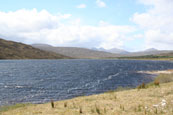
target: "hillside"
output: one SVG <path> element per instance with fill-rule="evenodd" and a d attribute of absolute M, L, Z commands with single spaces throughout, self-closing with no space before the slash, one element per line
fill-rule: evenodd
<path fill-rule="evenodd" d="M 61 54 L 67 56 L 75 58 L 107 58 L 114 57 L 118 57 L 121 55 L 109 53 L 108 52 L 98 51 L 93 50 L 84 48 L 72 47 L 55 47 L 45 44 L 33 44 L 32 46 L 36 48 L 38 48 L 42 50 L 49 51 Z"/>
<path fill-rule="evenodd" d="M 118 58 L 119 57 L 136 57 L 141 56 L 145 57 L 160 56 L 171 56 L 173 54 L 173 50 L 159 50 L 154 48 L 150 48 L 142 51 L 132 52 L 127 51 L 122 49 L 114 48 L 107 50 L 103 48 L 92 48 L 93 50 L 100 51 L 108 52 L 114 54 L 119 54 Z"/>
<path fill-rule="evenodd" d="M 69 57 L 58 54 L 52 52 L 48 52 L 40 50 L 41 49 L 34 48 L 31 46 L 21 43 L 0 39 L 0 59 L 60 59 L 69 58 Z"/>
<path fill-rule="evenodd" d="M 147 60 L 173 60 L 173 52 L 168 52 L 170 53 L 162 53 L 153 55 L 149 55 L 135 56 L 129 56 L 117 57 L 120 59 L 140 59 L 144 60 L 142 59 Z"/>
<path fill-rule="evenodd" d="M 123 56 L 142 56 L 153 55 L 157 55 L 169 53 L 173 52 L 172 50 L 159 50 L 152 48 L 142 51 L 136 52 L 131 52 L 128 54 Z"/>
<path fill-rule="evenodd" d="M 162 53 L 157 56 L 164 56 L 173 57 L 173 50 L 172 52 L 166 53 Z"/>
<path fill-rule="evenodd" d="M 94 50 L 98 51 L 102 51 L 111 53 L 116 54 L 122 54 L 120 55 L 131 53 L 127 51 L 122 49 L 114 48 L 110 49 L 98 48 L 91 48 Z"/>

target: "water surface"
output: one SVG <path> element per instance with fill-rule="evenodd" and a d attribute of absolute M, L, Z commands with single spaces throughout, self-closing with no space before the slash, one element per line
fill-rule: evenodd
<path fill-rule="evenodd" d="M 0 105 L 5 105 L 24 102 L 38 103 L 42 103 L 50 101 L 51 99 L 55 100 L 59 100 L 71 98 L 82 95 L 88 95 L 105 92 L 109 90 L 113 90 L 120 86 L 127 87 L 135 87 L 143 82 L 149 82 L 154 79 L 151 75 L 139 73 L 136 73 L 136 71 L 152 70 L 156 70 L 173 69 L 173 62 L 165 61 L 148 61 L 126 60 L 79 60 L 74 60 L 1 60 L 0 63 Z"/>

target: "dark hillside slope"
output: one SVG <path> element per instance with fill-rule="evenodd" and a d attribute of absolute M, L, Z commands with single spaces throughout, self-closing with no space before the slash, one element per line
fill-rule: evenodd
<path fill-rule="evenodd" d="M 32 46 L 21 43 L 10 41 L 4 40 L 0 38 L 0 59 L 60 59 L 69 58 L 69 57 L 61 55 L 56 53 L 44 51 L 33 47 Z"/>

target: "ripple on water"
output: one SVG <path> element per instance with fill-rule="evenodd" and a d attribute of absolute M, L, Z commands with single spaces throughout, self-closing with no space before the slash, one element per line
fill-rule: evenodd
<path fill-rule="evenodd" d="M 147 74 L 140 73 L 136 73 L 136 71 L 156 70 L 173 69 L 173 63 L 168 61 L 146 61 L 124 60 L 7 60 L 5 61 L 0 61 L 0 105 L 6 105 L 16 103 L 26 102 L 39 103 L 43 103 L 51 100 L 51 99 L 55 100 L 59 100 L 71 98 L 78 96 L 84 95 L 88 95 L 105 92 L 109 90 L 113 90 L 120 86 L 126 87 L 127 86 L 134 87 L 138 85 L 143 82 L 150 82 L 153 78 Z"/>

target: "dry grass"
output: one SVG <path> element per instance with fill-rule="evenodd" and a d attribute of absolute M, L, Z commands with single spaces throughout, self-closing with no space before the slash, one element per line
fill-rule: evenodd
<path fill-rule="evenodd" d="M 171 74 L 159 74 L 158 78 L 157 76 L 155 80 L 155 81 L 159 81 L 160 83 L 164 83 L 173 82 L 173 73 L 169 73 Z"/>
<path fill-rule="evenodd" d="M 54 103 L 54 108 L 51 107 L 51 103 L 34 105 L 21 107 L 20 108 L 12 109 L 5 111 L 0 114 L 5 115 L 81 115 L 79 114 L 88 115 L 146 115 L 159 114 L 172 115 L 173 113 L 173 82 L 169 82 L 171 83 L 160 84 L 160 87 L 150 87 L 146 89 L 142 89 L 140 90 L 134 89 L 125 91 L 113 92 L 108 92 L 103 94 L 97 95 L 78 97 L 73 99 L 55 102 Z"/>
<path fill-rule="evenodd" d="M 173 82 L 173 70 L 169 70 L 165 71 L 165 73 L 161 73 L 155 78 L 153 82 L 147 84 L 146 87 L 146 88 L 150 87 L 154 87 L 152 86 L 156 87 L 160 87 L 160 84 L 166 83 Z M 161 72 L 163 72 L 162 70 Z"/>

